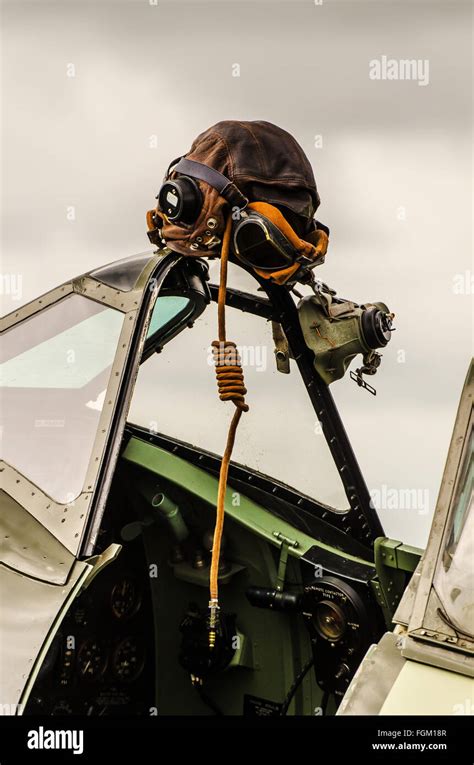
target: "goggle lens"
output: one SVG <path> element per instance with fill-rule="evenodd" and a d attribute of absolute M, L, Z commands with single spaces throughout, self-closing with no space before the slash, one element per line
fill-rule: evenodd
<path fill-rule="evenodd" d="M 234 235 L 234 246 L 236 253 L 241 260 L 252 267 L 271 272 L 284 269 L 292 265 L 295 259 L 295 253 L 289 242 L 287 250 L 281 243 L 282 235 L 278 231 L 278 238 L 261 219 L 249 218 L 238 223 Z"/>

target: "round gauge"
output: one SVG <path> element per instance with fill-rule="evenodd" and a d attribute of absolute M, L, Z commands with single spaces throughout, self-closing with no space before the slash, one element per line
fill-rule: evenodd
<path fill-rule="evenodd" d="M 107 655 L 104 645 L 100 642 L 94 639 L 88 639 L 80 647 L 77 658 L 77 670 L 80 676 L 88 680 L 97 680 L 104 672 L 107 662 Z"/>
<path fill-rule="evenodd" d="M 320 636 L 327 640 L 334 642 L 338 641 L 343 635 L 346 629 L 346 619 L 342 610 L 338 605 L 330 601 L 322 600 L 318 605 L 314 614 L 314 625 L 316 630 Z"/>
<path fill-rule="evenodd" d="M 116 678 L 124 682 L 131 682 L 137 678 L 143 670 L 144 662 L 144 651 L 142 646 L 132 636 L 122 640 L 117 646 L 113 654 L 112 663 L 114 673 Z"/>
<path fill-rule="evenodd" d="M 141 604 L 141 596 L 137 585 L 132 579 L 124 577 L 115 584 L 111 593 L 111 606 L 114 616 L 121 621 L 131 618 L 139 609 Z"/>

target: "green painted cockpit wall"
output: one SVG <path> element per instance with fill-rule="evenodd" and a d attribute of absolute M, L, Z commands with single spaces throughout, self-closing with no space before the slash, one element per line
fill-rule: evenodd
<path fill-rule="evenodd" d="M 243 700 L 246 694 L 281 704 L 299 671 L 312 654 L 309 635 L 301 615 L 252 607 L 244 593 L 250 585 L 273 587 L 277 579 L 278 559 L 282 536 L 297 543 L 290 547 L 285 588 L 300 590 L 302 578 L 300 558 L 315 545 L 374 569 L 371 564 L 323 544 L 293 527 L 242 494 L 237 497 L 230 485 L 227 490 L 225 531 L 232 548 L 232 560 L 242 567 L 242 571 L 220 587 L 221 609 L 237 614 L 237 628 L 245 637 L 246 659 L 240 667 L 231 667 L 206 682 L 206 690 L 225 715 L 243 714 Z M 208 586 L 204 581 L 199 585 L 175 576 L 169 562 L 170 542 L 165 533 L 157 533 L 154 524 L 144 528 L 143 537 L 148 565 L 156 564 L 158 576 L 150 579 L 153 602 L 156 644 L 156 703 L 159 714 L 210 714 L 209 709 L 201 701 L 186 672 L 179 664 L 180 635 L 179 625 L 190 602 L 196 602 L 200 608 L 207 608 Z M 190 501 L 202 509 L 202 527 L 213 528 L 218 481 L 216 477 L 155 445 L 133 437 L 121 456 L 135 516 L 145 522 L 150 509 L 144 500 L 157 484 L 176 499 L 185 514 Z M 289 714 L 319 715 L 322 696 L 312 671 L 306 676 L 289 709 Z M 334 711 L 331 699 L 328 712 Z"/>
<path fill-rule="evenodd" d="M 289 548 L 289 555 L 300 559 L 311 547 L 317 546 L 347 560 L 352 560 L 373 568 L 375 573 L 375 566 L 362 559 L 344 552 L 313 538 L 272 514 L 247 497 L 241 494 L 236 504 L 235 497 L 236 493 L 231 486 L 228 486 L 225 499 L 225 508 L 226 516 L 252 531 L 276 547 L 280 547 L 281 543 L 275 535 L 279 534 L 297 543 Z M 131 438 L 122 456 L 125 461 L 133 463 L 182 488 L 214 507 L 216 503 L 218 482 L 216 478 L 203 470 L 160 448 L 136 438 Z"/>
<path fill-rule="evenodd" d="M 299 556 L 313 544 L 313 540 L 273 516 L 243 496 L 239 497 L 240 507 L 231 504 L 236 495 L 229 489 L 226 499 L 228 508 L 224 532 L 232 546 L 232 561 L 243 569 L 226 583 L 220 582 L 220 602 L 223 612 L 236 613 L 238 633 L 244 636 L 244 660 L 240 666 L 232 666 L 212 677 L 205 683 L 205 690 L 225 715 L 243 715 L 244 699 L 247 695 L 281 704 L 302 667 L 311 655 L 311 646 L 307 629 L 300 615 L 283 613 L 252 607 L 244 593 L 250 585 L 272 587 L 277 579 L 279 541 L 272 535 L 275 530 L 298 541 L 299 546 L 289 560 L 286 572 L 286 582 L 291 590 L 301 579 Z M 212 714 L 192 686 L 189 676 L 179 663 L 181 636 L 178 628 L 190 603 L 206 609 L 209 597 L 208 584 L 204 576 L 200 584 L 180 579 L 169 564 L 170 539 L 160 526 L 151 525 L 144 528 L 143 539 L 148 566 L 155 565 L 159 575 L 150 578 L 154 618 L 156 661 L 156 705 L 159 715 Z M 135 516 L 145 522 L 150 510 L 146 498 L 157 483 L 177 501 L 185 517 L 191 503 L 199 508 L 202 528 L 212 528 L 215 516 L 216 478 L 176 456 L 138 439 L 131 439 L 123 455 L 122 467 L 125 471 L 125 480 Z M 289 714 L 312 715 L 320 709 L 322 694 L 315 681 L 314 672 L 309 672 L 289 708 Z"/>

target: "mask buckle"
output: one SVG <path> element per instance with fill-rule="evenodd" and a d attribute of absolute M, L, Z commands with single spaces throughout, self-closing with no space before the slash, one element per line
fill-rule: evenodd
<path fill-rule="evenodd" d="M 376 389 L 367 382 L 362 376 L 363 374 L 372 375 L 376 373 L 378 368 L 380 365 L 382 357 L 379 353 L 373 351 L 366 355 L 363 360 L 364 361 L 363 365 L 354 371 L 350 370 L 350 378 L 355 381 L 358 386 L 363 388 L 373 395 L 376 396 Z"/>

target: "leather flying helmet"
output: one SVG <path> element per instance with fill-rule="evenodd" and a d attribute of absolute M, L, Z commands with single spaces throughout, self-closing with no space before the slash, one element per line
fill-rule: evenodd
<path fill-rule="evenodd" d="M 320 201 L 311 165 L 299 144 L 288 132 L 268 122 L 221 121 L 195 138 L 189 153 L 171 162 L 158 196 L 157 209 L 147 212 L 148 235 L 153 244 L 165 245 L 182 255 L 216 257 L 220 253 L 228 216 L 232 217 L 231 251 L 245 264 L 252 267 L 261 277 L 283 283 L 322 262 L 327 249 L 329 229 L 313 218 Z"/>

